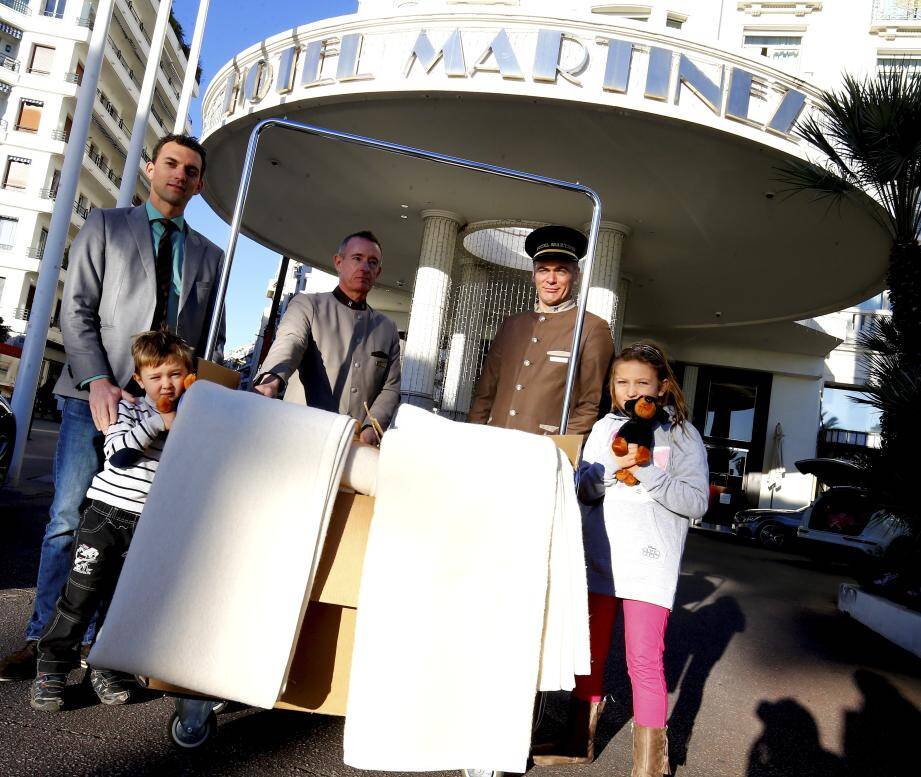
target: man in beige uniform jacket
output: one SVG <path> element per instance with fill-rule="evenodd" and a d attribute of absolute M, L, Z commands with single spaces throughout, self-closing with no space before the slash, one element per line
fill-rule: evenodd
<path fill-rule="evenodd" d="M 562 226 L 546 226 L 533 231 L 526 240 L 525 250 L 534 261 L 533 276 L 539 300 L 535 310 L 511 316 L 503 322 L 493 341 L 468 414 L 468 421 L 547 435 L 559 433 L 563 399 L 577 312 L 573 294 L 578 276 L 578 260 L 586 253 L 587 241 L 582 232 Z M 573 390 L 567 434 L 587 434 L 597 419 L 603 388 L 613 356 L 613 341 L 608 324 L 598 316 L 586 312 L 580 343 L 579 364 Z"/>
<path fill-rule="evenodd" d="M 367 306 L 366 298 L 381 272 L 381 249 L 378 239 L 370 232 L 365 231 L 346 236 L 333 260 L 340 280 L 338 287 L 329 293 L 295 295 L 289 303 L 256 382 L 255 391 L 274 398 L 287 383 L 284 399 L 351 416 L 361 423 L 361 440 L 373 444 L 379 442 L 363 407 L 366 402 L 374 418 L 386 429 L 399 402 L 401 375 L 399 337 L 394 321 Z"/>

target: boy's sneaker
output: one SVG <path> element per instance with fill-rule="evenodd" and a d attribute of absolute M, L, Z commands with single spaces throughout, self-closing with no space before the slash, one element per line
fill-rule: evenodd
<path fill-rule="evenodd" d="M 130 692 L 126 685 L 124 676 L 116 671 L 101 669 L 90 669 L 90 683 L 100 701 L 106 705 L 122 705 L 128 702 L 130 698 Z"/>
<path fill-rule="evenodd" d="M 26 641 L 22 648 L 0 659 L 0 681 L 12 681 L 33 680 L 36 676 L 37 648 L 37 640 Z"/>
<path fill-rule="evenodd" d="M 31 689 L 31 697 L 30 701 L 31 707 L 37 710 L 49 712 L 59 712 L 63 704 L 63 694 L 66 683 L 67 675 L 51 673 L 39 672 L 33 683 Z"/>

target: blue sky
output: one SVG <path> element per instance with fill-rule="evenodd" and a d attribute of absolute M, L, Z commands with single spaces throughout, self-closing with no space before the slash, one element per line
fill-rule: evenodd
<path fill-rule="evenodd" d="M 217 71 L 236 54 L 253 44 L 282 31 L 316 20 L 356 12 L 356 0 L 312 0 L 308 2 L 289 0 L 252 0 L 245 4 L 211 0 L 200 62 L 203 69 L 201 96 Z M 241 238 L 236 250 L 227 299 L 227 348 L 248 343 L 255 339 L 265 301 L 264 291 L 277 269 L 278 255 L 245 238 Z M 191 225 L 223 248 L 226 244 L 230 226 L 213 213 L 201 197 L 196 197 L 185 212 Z M 198 8 L 198 0 L 174 0 L 173 11 L 186 32 L 187 40 L 191 40 Z M 195 134 L 201 134 L 201 101 L 194 99 L 190 108 Z"/>

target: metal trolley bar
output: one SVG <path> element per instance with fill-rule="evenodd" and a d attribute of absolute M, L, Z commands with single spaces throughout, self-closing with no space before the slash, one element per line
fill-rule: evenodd
<path fill-rule="evenodd" d="M 602 203 L 596 192 L 583 185 L 412 147 L 278 118 L 269 118 L 258 123 L 252 130 L 248 144 L 231 223 L 231 228 L 220 276 L 216 305 L 212 315 L 205 352 L 207 359 L 213 355 L 230 272 L 252 176 L 259 141 L 263 133 L 270 128 L 277 128 L 382 150 L 388 152 L 521 181 L 583 194 L 592 201 L 592 213 L 588 238 L 588 249 L 585 258 L 580 286 L 580 294 L 562 409 L 560 434 L 566 433 L 579 354 L 580 343 L 597 238 L 601 219 Z"/>

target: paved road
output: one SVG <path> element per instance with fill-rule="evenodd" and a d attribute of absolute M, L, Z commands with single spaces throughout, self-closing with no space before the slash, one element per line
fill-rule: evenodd
<path fill-rule="evenodd" d="M 836 587 L 847 575 L 843 568 L 791 554 L 770 553 L 711 535 L 691 535 L 667 640 L 668 681 L 671 694 L 670 740 L 678 777 L 898 777 L 918 774 L 917 741 L 921 727 L 921 663 L 834 610 Z M 165 698 L 147 697 L 122 709 L 102 708 L 73 673 L 66 712 L 53 716 L 29 709 L 27 684 L 0 684 L 0 775 L 325 775 L 358 774 L 341 763 L 342 721 L 296 713 L 233 709 L 220 716 L 219 735 L 204 752 L 176 753 L 167 741 L 164 729 L 173 704 Z M 45 476 L 53 444 L 53 426 L 37 421 L 24 494 L 0 493 L 3 538 L 0 551 L 0 651 L 16 646 L 31 605 L 38 546 L 50 491 Z M 622 659 L 615 650 L 607 671 L 612 698 L 599 729 L 600 756 L 591 767 L 533 771 L 547 777 L 583 774 L 616 777 L 629 774 L 629 691 Z M 562 694 L 553 696 L 540 734 L 550 737 L 559 727 L 566 700 Z M 437 695 L 432 700 L 432 715 L 438 715 Z"/>

